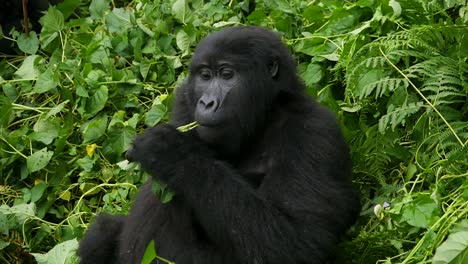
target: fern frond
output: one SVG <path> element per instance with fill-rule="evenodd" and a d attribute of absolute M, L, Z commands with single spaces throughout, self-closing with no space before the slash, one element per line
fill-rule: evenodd
<path fill-rule="evenodd" d="M 387 114 L 381 117 L 379 121 L 379 132 L 384 134 L 386 129 L 390 124 L 392 130 L 395 130 L 396 126 L 402 124 L 400 125 L 405 125 L 407 118 L 420 110 L 424 106 L 424 102 L 414 102 L 416 103 L 411 103 L 403 105 L 398 107 L 391 105 L 387 108 Z"/>

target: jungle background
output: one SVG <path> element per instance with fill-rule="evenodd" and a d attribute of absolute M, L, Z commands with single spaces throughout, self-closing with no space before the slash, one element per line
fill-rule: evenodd
<path fill-rule="evenodd" d="M 41 28 L 34 28 L 27 34 L 20 29 L 4 32 L 0 36 L 12 42 L 14 54 L 0 56 L 0 263 L 76 263 L 75 251 L 79 240 L 97 213 L 126 214 L 137 189 L 149 176 L 124 159 L 124 154 L 135 134 L 169 119 L 174 90 L 187 75 L 187 66 L 196 43 L 207 34 L 227 26 L 244 25 L 261 25 L 278 32 L 297 59 L 299 72 L 311 96 L 335 112 L 350 145 L 354 166 L 354 184 L 361 192 L 362 212 L 358 222 L 349 232 L 336 251 L 337 263 L 435 263 L 468 263 L 468 6 L 467 0 L 313 0 L 309 1 L 263 0 L 258 1 L 222 0 L 207 1 L 199 0 L 133 0 L 67 0 L 49 8 L 40 19 Z M 162 200 L 170 200 L 170 193 L 161 185 L 158 191 Z"/>

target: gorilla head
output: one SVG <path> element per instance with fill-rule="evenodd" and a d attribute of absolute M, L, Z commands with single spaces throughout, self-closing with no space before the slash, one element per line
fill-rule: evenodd
<path fill-rule="evenodd" d="M 230 154 L 237 154 L 244 145 L 264 126 L 273 101 L 281 90 L 290 89 L 301 86 L 297 80 L 295 65 L 288 51 L 277 35 L 268 30 L 257 27 L 236 27 L 225 29 L 210 35 L 200 43 L 190 65 L 190 74 L 187 85 L 191 87 L 192 92 L 190 100 L 195 106 L 194 118 L 199 124 L 197 131 L 202 140 L 216 147 L 219 152 Z"/>

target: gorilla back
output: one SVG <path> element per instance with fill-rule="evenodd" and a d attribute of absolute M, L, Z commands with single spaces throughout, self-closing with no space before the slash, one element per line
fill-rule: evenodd
<path fill-rule="evenodd" d="M 339 239 L 355 221 L 360 209 L 358 196 L 350 181 L 351 165 L 348 148 L 333 115 L 304 94 L 304 87 L 297 75 L 294 61 L 279 37 L 271 31 L 258 27 L 234 27 L 224 29 L 205 38 L 196 49 L 189 68 L 189 77 L 177 90 L 170 124 L 164 124 L 148 129 L 134 140 L 132 148 L 127 152 L 127 159 L 141 163 L 142 168 L 167 185 L 176 193 L 170 204 L 161 204 L 152 193 L 150 181 L 142 187 L 128 216 L 99 215 L 80 243 L 79 254 L 82 263 L 139 263 L 149 242 L 154 239 L 158 255 L 180 264 L 205 263 L 260 264 L 290 263 L 325 263 Z M 198 123 L 198 128 L 184 133 L 175 128 L 194 121 Z"/>

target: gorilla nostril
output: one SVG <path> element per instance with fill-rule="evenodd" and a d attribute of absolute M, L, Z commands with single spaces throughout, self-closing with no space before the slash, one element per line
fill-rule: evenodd
<path fill-rule="evenodd" d="M 202 97 L 199 101 L 199 105 L 203 107 L 201 108 L 204 110 L 214 111 L 213 112 L 217 110 L 217 108 L 218 104 L 217 104 L 216 100 L 207 100 L 203 98 Z"/>
<path fill-rule="evenodd" d="M 209 109 L 214 107 L 215 103 L 216 102 L 213 101 L 209 102 L 207 105 L 206 103 L 206 108 Z"/>

